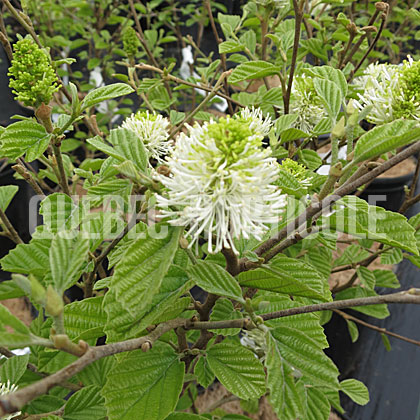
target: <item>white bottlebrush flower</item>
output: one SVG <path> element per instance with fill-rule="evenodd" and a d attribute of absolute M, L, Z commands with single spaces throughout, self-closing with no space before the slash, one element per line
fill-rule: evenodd
<path fill-rule="evenodd" d="M 163 117 L 160 115 L 146 111 L 133 114 L 123 122 L 122 127 L 133 131 L 141 139 L 152 158 L 156 159 L 159 163 L 163 163 L 164 161 L 163 157 L 171 153 L 173 142 L 167 139 L 169 138 L 168 128 L 170 124 L 168 119 Z"/>
<path fill-rule="evenodd" d="M 3 383 L 0 382 L 0 396 L 15 392 L 18 388 L 15 384 L 11 384 L 9 379 L 7 382 Z M 0 420 L 10 420 L 18 416 L 20 416 L 21 412 L 17 412 L 10 415 L 5 416 L 0 418 Z"/>
<path fill-rule="evenodd" d="M 297 115 L 297 118 L 293 126 L 307 133 L 310 133 L 323 117 L 329 117 L 323 105 L 314 88 L 312 78 L 303 74 L 295 77 L 293 81 L 289 110 L 289 113 Z"/>
<path fill-rule="evenodd" d="M 394 105 L 400 96 L 399 85 L 399 81 L 401 74 L 402 67 L 396 65 L 371 63 L 366 69 L 363 76 L 358 77 L 354 81 L 354 85 L 362 92 L 358 94 L 358 99 L 353 102 L 361 110 L 367 107 L 372 107 L 366 118 L 369 122 L 377 125 L 384 124 L 392 121 L 396 118 L 394 115 Z"/>
<path fill-rule="evenodd" d="M 270 116 L 263 117 L 262 109 L 251 107 L 253 108 L 244 107 L 239 113 L 234 116 L 234 118 L 242 121 L 248 124 L 253 133 L 258 135 L 267 136 L 269 133 L 273 124 Z"/>
<path fill-rule="evenodd" d="M 261 148 L 263 136 L 254 133 L 248 123 L 238 118 L 221 118 L 218 122 L 212 121 L 201 126 L 197 124 L 193 127 L 189 127 L 189 135 L 182 133 L 177 139 L 173 154 L 166 162 L 171 172 L 169 177 L 159 176 L 160 180 L 167 189 L 165 196 L 157 196 L 158 205 L 162 209 L 162 215 L 170 218 L 170 224 L 190 227 L 187 234 L 192 236 L 191 247 L 203 233 L 208 239 L 208 253 L 218 253 L 223 247 L 235 250 L 234 239 L 255 237 L 259 240 L 267 228 L 266 224 L 278 222 L 280 210 L 284 205 L 285 201 L 279 188 L 273 184 L 278 176 L 278 165 L 275 159 L 271 157 L 271 150 Z"/>

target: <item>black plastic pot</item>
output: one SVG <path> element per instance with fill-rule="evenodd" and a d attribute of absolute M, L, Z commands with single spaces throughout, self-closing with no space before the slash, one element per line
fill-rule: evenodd
<path fill-rule="evenodd" d="M 405 196 L 404 187 L 406 186 L 410 186 L 414 173 L 414 171 L 405 175 L 394 177 L 377 178 L 364 190 L 360 197 L 370 204 L 380 206 L 391 211 L 398 211 L 404 201 Z"/>

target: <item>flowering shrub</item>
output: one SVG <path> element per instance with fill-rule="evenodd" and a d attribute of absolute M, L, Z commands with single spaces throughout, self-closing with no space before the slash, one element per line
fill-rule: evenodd
<path fill-rule="evenodd" d="M 268 401 L 279 420 L 327 420 L 332 408 L 341 414 L 340 392 L 362 406 L 369 402 L 369 392 L 360 381 L 343 376 L 324 351 L 329 345 L 323 328 L 334 312 L 346 319 L 353 342 L 358 338 L 358 323 L 378 331 L 376 326 L 340 310 L 349 308 L 378 319 L 389 316 L 388 303 L 420 304 L 420 290 L 415 286 L 392 293 L 383 290 L 401 287 L 397 276 L 386 267 L 372 268 L 372 261 L 395 264 L 406 258 L 419 268 L 419 214 L 407 219 L 403 213 L 420 199 L 415 193 L 419 164 L 399 213 L 364 202 L 356 193 L 390 168 L 420 152 L 419 100 L 419 57 L 414 55 L 398 66 L 384 42 L 402 35 L 384 33 L 385 22 L 394 22 L 386 2 L 352 2 L 250 0 L 230 13 L 218 1 L 190 2 L 183 8 L 178 2 L 69 2 L 59 7 L 53 1 L 22 2 L 22 12 L 4 0 L 7 11 L 0 38 L 10 59 L 10 85 L 17 99 L 35 113 L 0 128 L 0 154 L 36 193 L 29 204 L 33 224 L 30 241 L 25 243 L 9 219 L 7 209 L 19 189 L 14 185 L 0 186 L 0 216 L 2 233 L 17 245 L 0 260 L 2 270 L 11 273 L 11 279 L 0 283 L 0 300 L 26 296 L 37 314 L 29 327 L 0 304 L 0 345 L 5 359 L 0 367 L 0 415 L 5 418 L 97 420 L 230 419 L 224 403 L 239 400 L 248 416 L 258 417 L 259 404 Z M 218 401 L 203 404 L 202 388 L 209 394 L 217 382 L 228 394 Z M 17 28 L 22 35 L 12 46 L 6 32 Z M 211 36 L 218 51 L 205 51 L 204 37 Z M 333 280 L 340 271 L 351 274 L 338 283 Z M 195 24 L 197 37 L 183 36 Z M 27 349 L 25 355 L 15 355 L 16 349 Z M 170 50 L 177 42 L 182 54 Z M 396 334 L 381 328 L 384 337 Z M 413 8 L 406 18 L 418 14 Z"/>

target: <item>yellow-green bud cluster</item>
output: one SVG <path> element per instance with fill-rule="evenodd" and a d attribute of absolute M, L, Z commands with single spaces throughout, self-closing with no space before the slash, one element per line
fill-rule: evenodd
<path fill-rule="evenodd" d="M 400 77 L 400 87 L 403 95 L 396 102 L 393 106 L 394 114 L 396 118 L 403 118 L 401 117 L 409 118 L 417 114 L 420 102 L 420 61 L 408 63 L 406 61 Z"/>
<path fill-rule="evenodd" d="M 124 31 L 122 38 L 123 42 L 123 48 L 128 58 L 134 58 L 137 52 L 140 45 L 140 42 L 135 31 L 131 26 Z"/>
<path fill-rule="evenodd" d="M 53 95 L 59 88 L 57 83 L 58 81 L 56 74 L 50 63 L 49 55 L 35 43 L 30 37 L 18 41 L 14 46 L 14 51 L 12 63 L 8 75 L 14 78 L 10 80 L 9 85 L 18 100 L 22 102 L 27 106 L 38 107 L 43 103 L 48 104 L 51 100 Z"/>

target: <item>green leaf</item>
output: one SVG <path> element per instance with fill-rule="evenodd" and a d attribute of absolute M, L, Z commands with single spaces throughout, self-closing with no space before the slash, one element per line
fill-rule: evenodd
<path fill-rule="evenodd" d="M 29 244 L 19 244 L 0 260 L 3 271 L 6 271 L 23 274 L 33 274 L 41 278 L 49 271 L 49 250 L 52 242 L 49 240 L 32 239 Z"/>
<path fill-rule="evenodd" d="M 285 170 L 280 167 L 278 170 L 278 175 L 279 175 L 278 179 L 276 183 L 281 189 L 284 193 L 295 196 L 299 198 L 303 196 L 306 192 L 306 190 L 300 183 L 296 178 L 296 177 L 289 172 Z"/>
<path fill-rule="evenodd" d="M 77 379 L 81 381 L 84 386 L 95 385 L 101 388 L 105 385 L 110 371 L 116 363 L 116 356 L 109 356 L 98 360 L 87 366 L 77 375 Z"/>
<path fill-rule="evenodd" d="M 19 187 L 15 185 L 9 185 L 5 186 L 1 186 L 0 189 L 0 209 L 4 212 L 5 212 L 11 201 L 19 189 Z"/>
<path fill-rule="evenodd" d="M 242 319 L 242 316 L 240 312 L 234 309 L 234 307 L 231 301 L 227 299 L 218 299 L 213 307 L 212 312 L 210 317 L 210 321 L 218 321 L 227 320 Z M 240 333 L 240 328 L 229 328 L 227 329 L 215 329 L 209 330 L 216 334 L 221 335 L 227 336 L 236 335 Z"/>
<path fill-rule="evenodd" d="M 282 132 L 290 128 L 295 121 L 297 120 L 298 116 L 297 114 L 285 114 L 287 115 L 282 115 L 276 120 L 274 125 L 277 137 L 278 135 L 279 137 L 282 133 Z"/>
<path fill-rule="evenodd" d="M 288 128 L 281 133 L 281 137 L 280 144 L 296 140 L 297 139 L 306 138 L 310 135 L 301 130 L 296 128 Z"/>
<path fill-rule="evenodd" d="M 397 248 L 392 248 L 380 254 L 380 260 L 381 264 L 390 265 L 397 264 L 401 262 L 403 258 L 403 255 L 401 249 Z M 419 245 L 417 240 L 417 242 L 417 248 Z M 416 232 L 415 235 L 416 237 Z"/>
<path fill-rule="evenodd" d="M 191 279 L 197 285 L 207 292 L 221 296 L 231 298 L 243 303 L 244 301 L 241 289 L 235 278 L 230 275 L 227 271 L 218 265 L 210 262 L 200 260 L 194 265 L 187 270 L 188 273 Z"/>
<path fill-rule="evenodd" d="M 272 64 L 265 61 L 254 61 L 241 64 L 234 69 L 232 73 L 229 77 L 229 82 L 235 84 L 247 80 L 264 78 L 264 77 L 277 74 L 279 72 L 279 68 Z"/>
<path fill-rule="evenodd" d="M 180 362 L 178 356 L 169 344 L 161 342 L 156 342 L 150 351 L 145 353 L 140 350 L 132 351 L 123 356 L 115 367 L 109 372 L 108 380 L 102 391 L 107 409 L 109 420 L 131 420 L 135 418 L 153 420 L 164 420 L 175 408 L 182 388 L 184 375 L 184 363 Z"/>
<path fill-rule="evenodd" d="M 308 313 L 306 314 L 299 314 L 265 321 L 265 325 L 271 328 L 275 328 L 278 326 L 284 326 L 295 329 L 303 333 L 317 343 L 320 348 L 327 348 L 329 345 L 325 335 L 324 330 L 320 323 L 320 318 L 318 313 Z M 259 296 L 253 299 L 253 306 L 257 315 L 261 315 L 265 313 L 270 313 L 292 308 L 301 307 L 302 303 L 292 300 L 287 296 L 268 294 L 267 295 L 260 292 Z"/>
<path fill-rule="evenodd" d="M 170 120 L 172 125 L 176 125 L 182 122 L 185 117 L 185 112 L 179 112 L 175 110 L 171 110 L 170 113 Z"/>
<path fill-rule="evenodd" d="M 391 345 L 389 339 L 389 338 L 386 334 L 382 333 L 379 335 L 381 335 L 382 341 L 387 352 L 391 351 Z"/>
<path fill-rule="evenodd" d="M 108 144 L 104 142 L 102 138 L 98 136 L 96 136 L 86 140 L 90 145 L 110 156 L 111 156 L 120 161 L 124 161 L 124 156 L 117 152 L 113 147 Z"/>
<path fill-rule="evenodd" d="M 316 342 L 299 330 L 285 326 L 278 326 L 270 331 L 276 342 L 281 357 L 289 364 L 300 371 L 311 383 L 330 388 L 338 388 L 338 383 L 337 378 L 338 374 L 338 370 L 331 360 L 326 355 Z"/>
<path fill-rule="evenodd" d="M 298 154 L 299 156 L 299 160 L 309 169 L 313 171 L 314 171 L 319 168 L 322 164 L 322 159 L 318 154 L 318 153 L 313 150 L 307 149 L 303 149 L 305 150 L 300 150 Z"/>
<path fill-rule="evenodd" d="M 104 335 L 104 327 L 106 319 L 106 314 L 102 307 L 103 298 L 102 296 L 85 299 L 81 301 L 76 301 L 66 305 L 64 309 L 64 323 L 66 332 L 71 339 L 82 339 L 86 340 L 92 338 L 98 338 Z"/>
<path fill-rule="evenodd" d="M 61 230 L 70 230 L 77 227 L 81 222 L 83 215 L 83 211 L 81 207 L 75 204 L 71 197 L 62 193 L 55 193 L 46 197 L 41 203 L 39 212 L 43 217 L 43 223 L 50 231 L 55 233 Z"/>
<path fill-rule="evenodd" d="M 331 408 L 331 404 L 326 396 L 322 391 L 314 387 L 310 387 L 305 389 L 306 393 L 306 405 L 307 403 L 306 414 L 303 420 L 327 420 L 329 417 Z"/>
<path fill-rule="evenodd" d="M 118 128 L 118 129 L 111 130 L 108 140 L 114 145 L 117 152 L 120 155 L 124 158 L 132 161 L 140 171 L 145 172 L 148 167 L 148 154 L 142 141 L 134 132 L 125 128 Z"/>
<path fill-rule="evenodd" d="M 324 281 L 315 269 L 300 260 L 289 258 L 283 255 L 278 255 L 272 260 L 270 264 L 263 264 L 260 268 L 240 273 L 238 277 L 239 281 L 242 286 L 266 290 L 289 295 L 306 297 L 324 301 L 332 299 L 330 297 L 325 295 Z"/>
<path fill-rule="evenodd" d="M 163 279 L 167 272 L 171 264 L 178 246 L 179 240 L 182 230 L 181 228 L 174 228 L 164 224 L 158 224 L 150 227 L 145 235 L 142 235 L 128 248 L 120 262 L 116 265 L 110 288 L 115 291 L 115 296 L 129 313 L 133 316 L 141 311 L 152 301 L 153 297 L 159 289 Z"/>
<path fill-rule="evenodd" d="M 247 399 L 258 398 L 265 393 L 265 376 L 263 367 L 255 356 L 253 352 L 245 348 L 240 344 L 226 341 L 212 346 L 207 352 L 207 357 L 210 367 L 220 381 L 225 387 L 229 391 L 242 399 Z"/>
<path fill-rule="evenodd" d="M 4 300 L 9 299 L 25 296 L 25 293 L 14 281 L 10 280 L 8 281 L 4 281 L 0 283 L 0 300 Z"/>
<path fill-rule="evenodd" d="M 330 216 L 322 219 L 322 224 L 326 225 L 330 228 L 364 239 L 370 239 L 395 247 L 407 250 L 418 255 L 416 240 L 414 235 L 415 231 L 403 215 L 386 210 L 380 207 L 370 205 L 365 201 L 355 196 L 347 196 L 337 201 L 336 206 L 337 210 Z M 344 204 L 345 208 L 341 208 Z"/>
<path fill-rule="evenodd" d="M 63 418 L 66 420 L 103 420 L 106 416 L 106 410 L 104 406 L 104 399 L 100 393 L 101 389 L 96 386 L 89 386 L 81 389 L 71 396 L 65 406 Z"/>
<path fill-rule="evenodd" d="M 5 383 L 9 380 L 11 384 L 17 384 L 27 369 L 27 365 L 29 360 L 29 354 L 19 356 L 14 356 L 6 360 L 0 368 L 0 382 Z"/>
<path fill-rule="evenodd" d="M 294 420 L 304 414 L 304 409 L 301 398 L 295 384 L 295 380 L 292 374 L 292 370 L 284 361 L 274 338 L 268 332 L 267 337 L 267 350 L 265 362 L 265 366 L 267 371 L 267 386 L 270 391 L 269 398 L 270 403 L 278 416 L 284 420 Z"/>
<path fill-rule="evenodd" d="M 244 50 L 244 46 L 240 43 L 236 41 L 232 40 L 228 40 L 219 44 L 219 53 L 221 54 L 232 53 L 242 51 Z"/>
<path fill-rule="evenodd" d="M 420 135 L 420 128 L 417 121 L 401 119 L 389 123 L 375 127 L 364 134 L 360 138 L 357 142 L 354 151 L 354 155 L 353 164 L 357 163 L 376 157 L 400 147 L 407 145 L 419 139 Z"/>
<path fill-rule="evenodd" d="M 80 234 L 71 233 L 68 237 L 65 232 L 56 235 L 52 240 L 49 254 L 52 283 L 57 292 L 60 294 L 77 282 L 83 272 L 88 255 L 89 245 L 89 240 Z"/>
<path fill-rule="evenodd" d="M 110 85 L 97 88 L 89 92 L 84 99 L 81 104 L 81 111 L 84 111 L 86 109 L 103 101 L 132 93 L 134 89 L 128 85 L 124 83 L 116 83 Z"/>
<path fill-rule="evenodd" d="M 366 250 L 361 247 L 357 244 L 352 244 L 345 248 L 345 249 L 341 256 L 334 261 L 333 266 L 336 267 L 344 265 L 355 264 L 369 257 L 370 253 Z"/>
<path fill-rule="evenodd" d="M 346 321 L 348 329 L 352 342 L 355 343 L 358 339 L 359 335 L 359 331 L 356 323 L 350 320 L 345 319 L 347 320 Z"/>
<path fill-rule="evenodd" d="M 390 270 L 386 270 L 375 269 L 373 272 L 375 279 L 376 287 L 396 288 L 400 288 L 400 283 L 395 273 L 394 273 Z"/>
<path fill-rule="evenodd" d="M 343 98 L 340 87 L 333 82 L 327 79 L 314 78 L 314 87 L 318 95 L 322 101 L 325 108 L 330 116 L 331 120 L 335 122 L 340 111 L 341 105 Z"/>
<path fill-rule="evenodd" d="M 198 360 L 194 368 L 194 373 L 196 376 L 199 384 L 205 388 L 207 388 L 213 383 L 215 379 L 215 375 L 209 366 L 207 358 L 202 356 Z"/>
<path fill-rule="evenodd" d="M 355 402 L 360 405 L 366 405 L 370 400 L 369 396 L 369 392 L 366 386 L 361 382 L 355 379 L 348 379 L 340 382 L 340 390 L 343 392 Z"/>
<path fill-rule="evenodd" d="M 336 84 L 340 91 L 343 99 L 346 97 L 348 91 L 348 87 L 346 79 L 342 71 L 334 68 L 330 66 L 319 66 L 306 68 L 302 71 L 314 77 L 330 81 Z"/>
<path fill-rule="evenodd" d="M 357 275 L 360 281 L 363 286 L 370 290 L 373 290 L 375 286 L 376 279 L 374 274 L 367 268 L 362 266 L 358 266 L 356 270 Z"/>
<path fill-rule="evenodd" d="M 39 157 L 47 148 L 51 138 L 52 134 L 48 133 L 42 125 L 32 120 L 23 120 L 9 125 L 2 133 L 0 137 L 0 151 L 2 156 L 10 158 L 14 160 L 22 156 L 26 153 L 25 161 L 31 162 Z"/>

